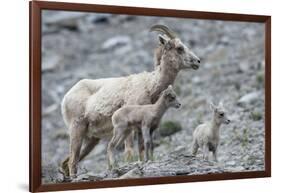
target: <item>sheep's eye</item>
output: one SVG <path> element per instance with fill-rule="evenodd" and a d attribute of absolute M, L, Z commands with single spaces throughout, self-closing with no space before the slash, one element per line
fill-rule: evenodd
<path fill-rule="evenodd" d="M 224 116 L 224 113 L 221 113 L 219 114 L 221 118 L 222 117 Z"/>
<path fill-rule="evenodd" d="M 175 98 L 176 97 L 172 96 L 170 98 L 171 102 L 173 100 L 175 100 Z"/>
<path fill-rule="evenodd" d="M 182 47 L 178 47 L 177 49 L 178 53 L 183 53 L 184 52 L 184 48 Z"/>

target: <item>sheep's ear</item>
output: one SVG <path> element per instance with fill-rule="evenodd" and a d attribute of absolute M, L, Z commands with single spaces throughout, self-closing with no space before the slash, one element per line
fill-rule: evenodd
<path fill-rule="evenodd" d="M 158 35 L 159 41 L 162 45 L 166 45 L 168 41 L 168 39 L 167 39 L 162 35 Z"/>
<path fill-rule="evenodd" d="M 214 102 L 210 102 L 209 106 L 211 111 L 215 111 L 216 110 L 216 106 L 212 103 Z"/>
<path fill-rule="evenodd" d="M 167 41 L 166 45 L 165 43 L 165 48 L 166 50 L 170 50 L 172 48 L 172 44 L 171 41 Z"/>
<path fill-rule="evenodd" d="M 164 89 L 164 93 L 163 93 L 165 97 L 169 96 L 170 94 L 169 88 L 168 87 L 165 91 Z"/>

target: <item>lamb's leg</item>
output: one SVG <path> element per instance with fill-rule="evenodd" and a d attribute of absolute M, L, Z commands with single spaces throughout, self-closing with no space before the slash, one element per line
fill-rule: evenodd
<path fill-rule="evenodd" d="M 194 139 L 193 138 L 192 147 L 192 155 L 195 156 L 196 156 L 199 146 L 196 140 Z"/>
<path fill-rule="evenodd" d="M 203 159 L 207 161 L 208 161 L 208 157 L 209 151 L 208 146 L 209 145 L 205 144 L 203 146 Z"/>
<path fill-rule="evenodd" d="M 150 153 L 149 151 L 150 155 L 150 159 L 153 160 L 154 160 L 153 153 L 154 148 L 153 143 L 153 132 L 155 129 L 156 128 L 151 128 L 150 131 Z"/>
<path fill-rule="evenodd" d="M 125 141 L 125 161 L 130 162 L 134 161 L 133 160 L 134 151 L 133 148 L 134 136 L 134 132 L 131 132 L 128 136 L 126 140 Z"/>
<path fill-rule="evenodd" d="M 149 155 L 150 157 L 149 153 L 151 146 L 151 139 L 150 139 L 151 137 L 150 132 L 148 127 L 142 127 L 142 131 L 144 142 L 144 152 L 145 150 L 144 157 L 144 161 L 148 161 L 150 159 Z"/>
<path fill-rule="evenodd" d="M 137 140 L 138 144 L 137 142 L 138 146 L 138 161 L 142 161 L 143 159 L 142 160 L 143 147 L 142 134 L 140 130 L 138 131 L 137 132 Z"/>
<path fill-rule="evenodd" d="M 77 169 L 77 165 L 79 161 L 80 150 L 82 145 L 83 140 L 86 132 L 87 126 L 85 121 L 83 118 L 79 118 L 76 120 L 72 122 L 70 129 L 70 154 L 68 164 L 69 170 L 69 174 L 71 178 L 75 178 L 76 177 Z"/>
<path fill-rule="evenodd" d="M 117 147 L 124 143 L 124 141 L 128 135 L 128 133 L 126 131 L 126 127 L 117 127 L 115 128 L 114 129 L 114 133 L 113 137 L 109 143 L 108 146 L 108 153 L 109 169 L 112 169 L 113 167 L 117 167 L 117 164 L 115 160 L 115 151 Z"/>
<path fill-rule="evenodd" d="M 213 156 L 213 159 L 216 163 L 218 161 L 217 158 L 217 148 L 214 148 L 212 152 Z"/>
<path fill-rule="evenodd" d="M 115 147 L 117 143 L 117 139 L 116 135 L 113 135 L 112 139 L 111 140 L 108 144 L 107 150 L 108 160 L 108 169 L 111 170 L 114 166 L 115 168 L 116 163 L 115 156 Z"/>

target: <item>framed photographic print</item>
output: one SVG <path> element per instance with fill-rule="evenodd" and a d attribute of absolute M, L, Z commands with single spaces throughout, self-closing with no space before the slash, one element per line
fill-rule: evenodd
<path fill-rule="evenodd" d="M 271 16 L 253 15 L 145 8 L 37 1 L 30 1 L 30 8 L 30 191 L 53 191 L 173 183 L 267 177 L 271 177 Z"/>

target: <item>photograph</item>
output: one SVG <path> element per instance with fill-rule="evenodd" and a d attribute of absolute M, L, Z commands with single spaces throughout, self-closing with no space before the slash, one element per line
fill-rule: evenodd
<path fill-rule="evenodd" d="M 77 11 L 42 9 L 41 14 L 41 86 L 41 167 L 41 184 L 54 184 L 84 182 L 94 182 L 131 179 L 170 177 L 208 175 L 230 173 L 265 171 L 265 143 L 266 139 L 265 116 L 265 99 L 266 39 L 265 22 L 232 21 L 213 19 L 184 18 L 167 16 L 106 13 L 91 11 Z"/>

